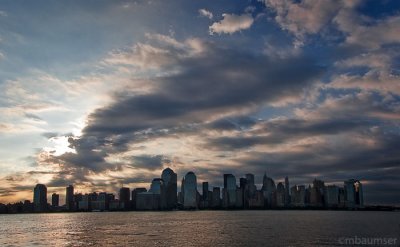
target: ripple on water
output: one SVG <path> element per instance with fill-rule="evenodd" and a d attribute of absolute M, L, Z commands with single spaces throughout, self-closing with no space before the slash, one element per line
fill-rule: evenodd
<path fill-rule="evenodd" d="M 5 246 L 111 246 L 117 245 L 144 246 L 306 246 L 337 246 L 339 237 L 354 236 L 363 236 L 367 237 L 382 236 L 399 238 L 398 227 L 400 220 L 400 212 L 359 212 L 303 211 L 196 211 L 187 212 L 179 211 L 175 212 L 120 212 L 98 213 L 48 214 L 14 215 L 0 216 L 0 245 Z"/>

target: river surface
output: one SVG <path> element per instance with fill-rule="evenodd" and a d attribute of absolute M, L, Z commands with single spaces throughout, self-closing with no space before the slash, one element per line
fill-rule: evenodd
<path fill-rule="evenodd" d="M 363 246 L 399 246 L 400 234 L 400 212 L 370 212 L 348 211 L 274 211 L 183 211 L 161 212 L 114 212 L 34 214 L 0 215 L 0 246 L 341 246 L 352 245 L 349 239 L 374 238 L 388 238 L 397 240 L 395 244 L 369 244 Z"/>

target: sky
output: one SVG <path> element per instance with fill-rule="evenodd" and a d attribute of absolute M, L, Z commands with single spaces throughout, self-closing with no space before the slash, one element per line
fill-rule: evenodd
<path fill-rule="evenodd" d="M 64 196 L 66 186 L 73 183 L 77 192 L 106 191 L 116 193 L 121 186 L 145 187 L 168 166 L 178 173 L 178 181 L 189 171 L 195 172 L 199 183 L 209 180 L 210 186 L 222 186 L 224 173 L 232 173 L 238 178 L 247 173 L 255 173 L 257 185 L 261 184 L 264 172 L 278 183 L 288 176 L 291 184 L 310 184 L 314 178 L 321 179 L 327 184 L 343 185 L 343 181 L 353 178 L 363 182 L 365 204 L 400 204 L 400 2 L 396 0 L 371 1 L 343 0 L 221 0 L 213 1 L 159 0 L 139 1 L 117 0 L 93 0 L 43 1 L 1 0 L 0 5 L 0 203 L 31 199 L 35 183 L 46 183 L 49 193 L 57 192 Z"/>

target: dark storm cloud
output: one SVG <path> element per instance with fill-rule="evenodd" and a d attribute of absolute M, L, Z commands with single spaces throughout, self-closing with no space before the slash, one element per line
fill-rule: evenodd
<path fill-rule="evenodd" d="M 261 128 L 251 131 L 242 133 L 248 136 L 239 135 L 237 136 L 224 136 L 210 139 L 205 145 L 206 147 L 218 150 L 232 150 L 246 148 L 251 148 L 252 146 L 266 144 L 282 144 L 295 139 L 313 136 L 324 135 L 333 135 L 356 130 L 371 125 L 370 121 L 366 120 L 338 119 L 309 120 L 301 119 L 283 119 L 277 120 L 260 122 Z"/>
<path fill-rule="evenodd" d="M 155 156 L 147 155 L 142 155 L 140 156 L 133 156 L 132 159 L 133 160 L 131 166 L 135 168 L 139 168 L 151 170 L 155 170 L 161 168 L 162 168 L 164 163 L 170 163 L 171 161 L 167 158 L 161 155 L 153 155 Z"/>
<path fill-rule="evenodd" d="M 173 133 L 182 133 L 192 131 L 209 119 L 219 114 L 232 112 L 231 115 L 237 115 L 237 110 L 254 110 L 265 104 L 271 104 L 302 96 L 304 88 L 313 84 L 324 70 L 309 57 L 300 56 L 289 59 L 274 60 L 262 55 L 256 55 L 247 51 L 222 48 L 212 44 L 205 44 L 206 50 L 199 55 L 187 56 L 177 60 L 176 67 L 180 68 L 180 72 L 164 77 L 154 78 L 155 89 L 148 94 L 132 95 L 127 92 L 115 94 L 114 103 L 102 108 L 98 109 L 90 115 L 88 124 L 83 130 L 83 135 L 78 138 L 70 138 L 71 147 L 76 149 L 76 153 L 67 153 L 53 159 L 67 165 L 86 168 L 98 172 L 110 169 L 116 169 L 115 164 L 108 163 L 105 159 L 109 154 L 118 153 L 128 150 L 128 144 L 163 136 Z M 244 115 L 236 118 L 215 121 L 205 128 L 230 128 L 229 123 L 238 128 L 246 128 L 254 124 L 254 120 Z M 171 56 L 179 56 L 172 53 Z"/>
<path fill-rule="evenodd" d="M 311 59 L 307 57 L 299 57 L 283 60 L 272 60 L 267 57 L 234 50 L 215 47 L 208 47 L 209 51 L 204 54 L 184 59 L 178 65 L 182 73 L 156 79 L 158 87 L 154 92 L 147 94 L 130 96 L 117 99 L 115 103 L 106 107 L 99 109 L 90 115 L 89 125 L 83 130 L 86 135 L 106 136 L 143 130 L 150 128 L 171 127 L 181 122 L 196 122 L 212 116 L 212 114 L 254 107 L 259 104 L 274 103 L 288 97 L 298 97 L 302 94 L 302 90 L 313 83 L 323 70 Z"/>

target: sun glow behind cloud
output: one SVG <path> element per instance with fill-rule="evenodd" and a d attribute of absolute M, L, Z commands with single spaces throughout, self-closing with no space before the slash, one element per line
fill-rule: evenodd
<path fill-rule="evenodd" d="M 238 176 L 250 172 L 255 173 L 258 179 L 265 170 L 276 180 L 288 175 L 300 183 L 306 183 L 319 175 L 328 182 L 339 182 L 350 176 L 368 181 L 366 191 L 372 191 L 366 198 L 380 198 L 377 185 L 381 181 L 399 187 L 399 177 L 394 175 L 398 169 L 399 126 L 396 120 L 400 119 L 398 73 L 400 36 L 395 32 L 399 27 L 398 9 L 392 0 L 379 4 L 381 13 L 377 15 L 363 2 L 307 0 L 297 1 L 223 1 L 217 5 L 207 1 L 199 5 L 186 1 L 173 1 L 132 2 L 100 1 L 96 4 L 66 2 L 43 6 L 33 4 L 28 7 L 13 5 L 1 6 L 0 36 L 1 40 L 0 79 L 0 167 L 4 168 L 0 173 L 0 201 L 21 198 L 38 182 L 47 183 L 51 191 L 63 193 L 66 185 L 73 183 L 83 191 L 106 190 L 113 192 L 122 184 L 145 187 L 165 166 L 170 166 L 181 175 L 190 170 L 196 171 L 200 181 L 210 181 L 212 185 L 220 185 L 222 172 L 232 172 Z M 21 22 L 13 13 L 18 13 L 29 21 Z M 45 21 L 36 17 L 45 15 L 50 19 Z"/>

